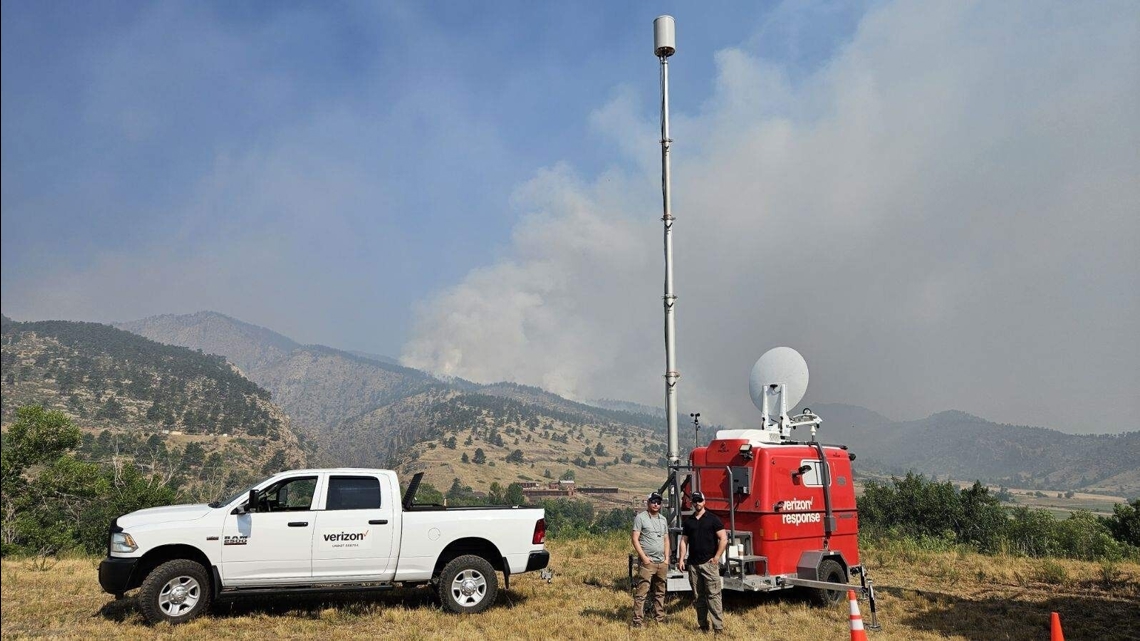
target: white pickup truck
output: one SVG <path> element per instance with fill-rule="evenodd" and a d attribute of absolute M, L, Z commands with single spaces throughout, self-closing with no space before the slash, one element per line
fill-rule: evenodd
<path fill-rule="evenodd" d="M 423 474 L 416 474 L 401 502 L 396 474 L 392 471 L 342 468 L 282 472 L 222 502 L 143 509 L 117 518 L 111 523 L 107 558 L 99 566 L 99 581 L 104 590 L 120 599 L 130 589 L 139 588 L 138 605 L 147 621 L 181 623 L 196 617 L 216 598 L 247 594 L 391 587 L 396 583 L 411 585 L 433 583 L 444 608 L 457 613 L 481 612 L 496 600 L 499 571 L 508 587 L 510 575 L 546 568 L 550 554 L 544 549 L 545 529 L 544 510 L 513 507 L 450 507 L 416 504 L 413 500 Z"/>

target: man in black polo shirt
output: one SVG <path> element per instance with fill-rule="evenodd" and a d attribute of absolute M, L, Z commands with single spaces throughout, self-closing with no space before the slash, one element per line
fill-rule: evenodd
<path fill-rule="evenodd" d="M 683 571 L 687 569 L 689 578 L 694 594 L 694 602 L 699 626 L 702 631 L 709 631 L 710 618 L 714 633 L 722 633 L 723 627 L 720 568 L 720 559 L 727 546 L 727 533 L 721 520 L 715 515 L 705 509 L 705 498 L 701 492 L 693 492 L 691 498 L 696 512 L 684 521 L 679 549 L 679 569 Z"/>

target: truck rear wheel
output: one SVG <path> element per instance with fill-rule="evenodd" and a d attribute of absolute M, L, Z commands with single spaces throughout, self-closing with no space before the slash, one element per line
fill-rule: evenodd
<path fill-rule="evenodd" d="M 457 613 L 477 613 L 487 609 L 497 598 L 497 577 L 494 569 L 486 559 L 476 555 L 464 555 L 454 559 L 447 564 L 440 575 L 438 587 L 441 603 L 447 610 Z"/>
<path fill-rule="evenodd" d="M 847 583 L 847 577 L 842 565 L 833 559 L 824 559 L 818 567 L 818 580 L 834 583 Z M 813 603 L 822 607 L 829 607 L 841 603 L 846 593 L 841 589 L 830 590 L 826 589 L 810 589 L 810 597 Z"/>
<path fill-rule="evenodd" d="M 141 585 L 138 597 L 138 605 L 145 619 L 152 624 L 167 622 L 173 624 L 184 623 L 198 616 L 208 607 L 212 596 L 209 577 L 205 568 L 197 562 L 185 559 L 175 559 L 162 564 L 149 573 Z"/>

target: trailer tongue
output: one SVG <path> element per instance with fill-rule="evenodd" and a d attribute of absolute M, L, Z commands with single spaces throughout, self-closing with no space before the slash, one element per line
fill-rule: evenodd
<path fill-rule="evenodd" d="M 674 19 L 662 15 L 654 21 L 654 52 L 660 62 L 662 188 L 665 268 L 663 297 L 666 353 L 665 386 L 669 477 L 659 490 L 666 500 L 673 551 L 677 550 L 683 516 L 691 512 L 689 497 L 695 490 L 704 493 L 707 508 L 728 526 L 729 545 L 721 566 L 723 590 L 765 592 L 796 587 L 809 590 L 815 601 L 823 605 L 841 602 L 855 574 L 861 579 L 858 588 L 869 601 L 871 618 L 868 629 L 878 629 L 873 583 L 860 561 L 858 545 L 858 520 L 851 464 L 855 457 L 845 446 L 821 444 L 815 437 L 822 420 L 807 409 L 792 417 L 787 411 L 801 401 L 809 380 L 805 360 L 792 348 L 780 347 L 769 350 L 755 363 L 748 383 L 752 400 L 762 414 L 758 429 L 720 430 L 708 446 L 693 448 L 686 463 L 679 456 L 677 416 L 677 388 L 680 377 L 675 354 L 676 297 L 673 286 L 673 217 L 671 197 L 671 139 L 669 124 L 669 59 L 676 51 Z M 691 590 L 687 576 L 676 569 L 677 558 L 672 558 L 668 581 L 669 591 Z M 800 428 L 810 432 L 806 441 L 792 440 L 791 433 Z M 693 414 L 695 428 L 700 414 Z M 634 559 L 630 556 L 630 578 Z"/>

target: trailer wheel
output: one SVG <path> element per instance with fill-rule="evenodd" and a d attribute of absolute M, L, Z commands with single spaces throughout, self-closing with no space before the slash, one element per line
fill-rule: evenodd
<path fill-rule="evenodd" d="M 476 555 L 463 555 L 449 562 L 439 576 L 438 593 L 443 606 L 448 610 L 455 613 L 475 613 L 482 612 L 495 602 L 497 595 L 497 576 L 494 569 L 486 559 Z"/>
<path fill-rule="evenodd" d="M 847 583 L 847 577 L 842 565 L 833 559 L 824 559 L 818 567 L 818 580 L 834 583 Z M 812 602 L 821 607 L 828 607 L 836 605 L 842 602 L 845 595 L 842 589 L 829 590 L 825 589 L 811 589 L 809 593 Z"/>
<path fill-rule="evenodd" d="M 167 622 L 174 624 L 184 623 L 196 617 L 207 609 L 212 598 L 210 579 L 205 568 L 197 562 L 186 559 L 175 559 L 162 564 L 149 573 L 141 585 L 138 597 L 138 605 L 145 619 L 152 624 Z"/>

